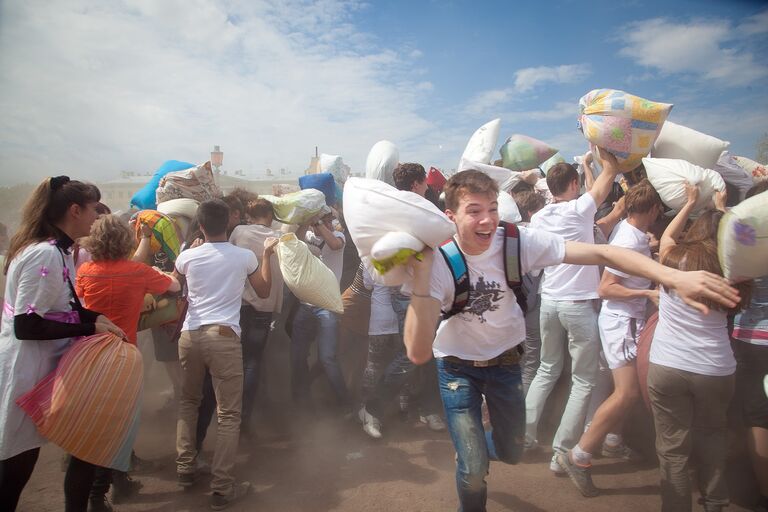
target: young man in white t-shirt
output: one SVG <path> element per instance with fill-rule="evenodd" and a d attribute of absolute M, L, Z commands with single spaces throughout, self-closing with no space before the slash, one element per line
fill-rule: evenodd
<path fill-rule="evenodd" d="M 569 453 L 558 455 L 558 463 L 564 467 L 584 496 L 595 496 L 598 492 L 592 482 L 590 472 L 592 454 L 602 447 L 602 456 L 629 458 L 632 452 L 621 442 L 620 434 L 623 420 L 639 396 L 639 386 L 635 362 L 637 354 L 637 341 L 645 324 L 647 299 L 658 305 L 658 293 L 650 281 L 606 266 L 598 290 L 603 301 L 598 321 L 604 356 L 614 380 L 614 391 L 598 408 L 588 429 Z M 630 189 L 624 197 L 628 218 L 621 222 L 611 236 L 610 245 L 630 249 L 650 259 L 651 253 L 647 232 L 662 211 L 662 204 L 657 192 L 646 180 Z"/>
<path fill-rule="evenodd" d="M 528 447 L 536 446 L 538 423 L 541 418 L 545 404 L 564 367 L 566 351 L 570 354 L 572 362 L 572 381 L 570 395 L 552 444 L 555 453 L 549 468 L 558 474 L 564 471 L 555 461 L 556 455 L 574 447 L 582 432 L 592 390 L 597 382 L 600 343 L 597 321 L 599 302 L 598 288 L 600 276 L 597 266 L 572 265 L 563 263 L 546 268 L 541 282 L 540 295 L 541 362 L 526 396 L 526 443 Z M 605 200 L 619 171 L 615 157 L 604 150 L 601 156 L 602 172 L 586 194 L 579 196 L 580 188 L 578 172 L 571 164 L 560 163 L 549 169 L 546 181 L 554 200 L 532 216 L 530 227 L 556 234 L 567 240 L 594 244 L 594 217 L 600 204 Z"/>
<path fill-rule="evenodd" d="M 440 388 L 448 425 L 457 455 L 457 487 L 461 510 L 468 512 L 484 511 L 487 493 L 486 477 L 491 459 L 513 464 L 519 461 L 523 448 L 525 413 L 517 346 L 525 340 L 525 322 L 514 293 L 507 287 L 503 259 L 504 232 L 498 228 L 498 186 L 489 176 L 479 171 L 469 170 L 454 174 L 445 186 L 446 213 L 457 226 L 456 240 L 466 259 L 470 282 L 470 297 L 464 310 L 441 322 L 435 334 L 441 311 L 450 311 L 454 300 L 455 284 L 447 263 L 429 249 L 424 250 L 422 262 L 412 257 L 413 280 L 403 290 L 412 294 L 405 325 L 405 342 L 409 358 L 417 364 L 423 364 L 434 355 L 437 359 Z M 660 282 L 676 289 L 689 303 L 700 305 L 695 298 L 702 295 L 721 302 L 730 307 L 738 301 L 737 293 L 722 277 L 704 272 L 686 273 L 664 267 L 634 252 L 615 247 L 599 246 L 568 241 L 557 235 L 530 228 L 520 227 L 520 260 L 522 273 L 561 263 L 580 265 L 606 265 Z M 492 431 L 484 432 L 481 409 L 483 395 L 487 401 Z"/>
<path fill-rule="evenodd" d="M 233 246 L 227 239 L 229 208 L 223 201 L 216 199 L 201 203 L 196 216 L 205 240 L 180 254 L 175 263 L 175 275 L 186 280 L 188 307 L 179 342 L 179 354 L 182 370 L 182 389 L 177 430 L 177 473 L 179 486 L 188 487 L 194 485 L 197 453 L 195 438 L 198 414 L 206 368 L 211 374 L 218 410 L 218 423 L 216 447 L 212 462 L 211 507 L 215 510 L 221 510 L 248 492 L 251 486 L 248 482 L 236 483 L 232 474 L 237 453 L 243 385 L 243 366 L 239 319 L 244 284 L 248 281 L 260 297 L 268 297 L 271 285 L 271 266 L 269 261 L 277 239 L 265 243 L 261 268 L 255 254 L 249 250 Z"/>
<path fill-rule="evenodd" d="M 318 359 L 336 396 L 338 406 L 346 413 L 351 413 L 351 404 L 337 355 L 338 339 L 338 315 L 334 312 L 301 302 L 293 319 L 291 337 L 291 390 L 294 403 L 309 413 L 313 407 L 310 388 L 311 377 L 307 361 L 311 344 L 317 340 Z M 325 215 L 311 226 L 311 231 L 306 233 L 305 240 L 307 244 L 318 249 L 322 262 L 334 272 L 339 287 L 343 266 L 343 257 L 345 238 L 343 233 L 334 229 L 335 214 L 332 212 Z"/>

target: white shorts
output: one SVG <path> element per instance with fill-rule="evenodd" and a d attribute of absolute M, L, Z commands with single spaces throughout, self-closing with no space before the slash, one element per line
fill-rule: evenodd
<path fill-rule="evenodd" d="M 637 341 L 645 324 L 645 320 L 601 312 L 598 318 L 598 323 L 601 341 L 605 358 L 611 370 L 623 367 L 635 361 L 637 354 Z"/>

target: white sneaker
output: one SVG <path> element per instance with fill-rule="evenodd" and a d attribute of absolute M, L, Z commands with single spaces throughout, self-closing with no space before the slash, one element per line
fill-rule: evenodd
<path fill-rule="evenodd" d="M 363 425 L 363 430 L 366 434 L 375 439 L 379 439 L 382 437 L 381 428 L 381 423 L 378 418 L 368 413 L 365 407 L 362 407 L 358 413 L 358 416 Z"/>
<path fill-rule="evenodd" d="M 561 476 L 566 474 L 566 472 L 557 460 L 557 454 L 559 453 L 555 452 L 551 460 L 549 468 L 556 476 Z"/>
<path fill-rule="evenodd" d="M 420 416 L 420 422 L 426 424 L 430 430 L 435 431 L 442 431 L 446 430 L 446 426 L 444 422 L 441 417 L 437 414 L 431 414 L 424 416 Z"/>

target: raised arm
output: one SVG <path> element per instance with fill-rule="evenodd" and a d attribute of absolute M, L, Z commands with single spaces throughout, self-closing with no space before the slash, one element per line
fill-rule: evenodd
<path fill-rule="evenodd" d="M 603 170 L 597 178 L 588 193 L 591 194 L 598 208 L 604 202 L 611 190 L 616 176 L 620 173 L 619 169 L 618 162 L 615 156 L 605 149 L 599 148 L 599 156 L 601 164 Z"/>
<path fill-rule="evenodd" d="M 275 247 L 279 240 L 276 238 L 268 238 L 265 242 L 261 264 L 259 269 L 248 276 L 249 281 L 256 293 L 261 298 L 268 298 L 271 290 L 271 256 L 274 252 Z"/>
<path fill-rule="evenodd" d="M 143 221 L 140 228 L 141 234 L 141 239 L 137 248 L 132 258 L 132 261 L 146 263 L 150 263 L 151 251 L 151 242 L 152 230 Z"/>
<path fill-rule="evenodd" d="M 344 241 L 340 238 L 335 236 L 331 230 L 321 221 L 319 221 L 313 224 L 313 229 L 316 235 L 317 235 L 323 239 L 331 250 L 336 251 L 341 250 L 344 246 Z"/>
<path fill-rule="evenodd" d="M 684 302 L 705 314 L 709 313 L 709 308 L 699 301 L 703 298 L 710 299 L 729 308 L 735 307 L 739 301 L 738 291 L 730 285 L 725 278 L 705 271 L 684 272 L 664 266 L 634 251 L 609 245 L 596 245 L 570 241 L 566 241 L 564 263 L 583 265 L 601 265 L 617 269 L 628 274 L 647 278 L 677 292 Z"/>
<path fill-rule="evenodd" d="M 680 236 L 699 196 L 699 190 L 696 185 L 692 185 L 686 182 L 684 186 L 686 191 L 687 199 L 686 203 L 676 215 L 664 231 L 660 240 L 659 256 L 662 260 L 668 251 L 677 244 L 677 240 Z"/>
<path fill-rule="evenodd" d="M 584 168 L 585 188 L 587 192 L 591 191 L 595 181 L 593 167 L 592 169 L 593 155 L 591 151 L 587 151 L 583 157 L 582 164 Z"/>
<path fill-rule="evenodd" d="M 430 295 L 430 283 L 433 261 L 433 249 L 426 248 L 422 251 L 423 259 L 419 262 L 415 257 L 411 257 L 411 264 L 414 274 L 411 299 L 406 316 L 404 330 L 404 341 L 409 359 L 416 364 L 423 364 L 429 361 L 432 356 L 432 346 L 435 335 L 435 331 L 440 315 L 440 302 Z"/>
<path fill-rule="evenodd" d="M 609 238 L 614 228 L 622 219 L 626 211 L 625 200 L 623 195 L 615 204 L 611 212 L 597 221 L 596 224 L 603 233 L 606 238 Z"/>

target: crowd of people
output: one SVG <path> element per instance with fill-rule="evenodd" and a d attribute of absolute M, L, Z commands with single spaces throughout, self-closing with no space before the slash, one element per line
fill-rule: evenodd
<path fill-rule="evenodd" d="M 624 176 L 625 190 L 616 184 L 622 174 L 613 154 L 599 151 L 600 174 L 594 177 L 591 154 L 585 155 L 582 175 L 573 164 L 559 163 L 504 190 L 516 203 L 523 221 L 515 224 L 499 221 L 499 183 L 478 169 L 453 174 L 440 192 L 428 186 L 424 166 L 402 162 L 391 173 L 396 188 L 430 199 L 456 226 L 456 237 L 407 261 L 412 278 L 401 287 L 384 285 L 362 261 L 349 287 L 343 291 L 344 315 L 298 300 L 285 288 L 276 250 L 284 233 L 269 201 L 243 190 L 201 203 L 178 248 L 153 248 L 155 212 L 112 214 L 101 203 L 97 187 L 61 176 L 44 180 L 28 200 L 4 258 L 5 290 L 0 339 L 0 500 L 3 510 L 15 510 L 46 439 L 18 400 L 52 372 L 75 339 L 106 333 L 134 346 L 147 315 L 169 307 L 176 316 L 151 328 L 157 360 L 165 362 L 177 402 L 176 469 L 179 487 L 191 488 L 202 471 L 211 471 L 211 509 L 221 510 L 251 492 L 252 483 L 237 480 L 235 464 L 240 439 L 251 437 L 265 350 L 276 318 L 281 314 L 290 338 L 290 395 L 297 413 L 311 416 L 319 406 L 311 390 L 318 370 L 325 374 L 335 406 L 321 406 L 360 425 L 365 435 L 380 440 L 394 411 L 413 411 L 432 431 L 448 431 L 456 451 L 456 484 L 460 511 L 486 511 L 489 462 L 518 463 L 526 450 L 540 450 L 538 434 L 544 408 L 566 364 L 570 364 L 570 392 L 552 442 L 551 472 L 567 475 L 585 498 L 600 494 L 590 475 L 593 456 L 635 460 L 640 456 L 623 439 L 623 423 L 644 389 L 637 349 L 644 332 L 653 327 L 646 390 L 655 427 L 663 512 L 691 510 L 690 461 L 695 458 L 704 511 L 721 511 L 729 502 L 725 473 L 729 426 L 727 412 L 737 392 L 763 506 L 768 495 L 768 401 L 761 380 L 768 371 L 768 277 L 745 283 L 727 282 L 717 258 L 717 227 L 724 212 L 737 198 L 718 192 L 711 210 L 690 218 L 701 190 L 685 184 L 686 205 L 672 217 L 640 169 Z M 112 502 L 130 500 L 142 487 L 124 468 L 101 466 L 72 454 L 68 459 L 64 485 L 66 511 L 112 511 L 107 494 L 112 485 Z M 342 202 L 291 229 L 334 274 L 339 288 L 350 243 Z M 349 379 L 340 356 L 342 334 L 367 341 L 367 357 Z M 218 422 L 213 458 L 208 465 L 199 454 L 212 417 Z M 131 469 L 152 464 L 130 452 Z M 747 197 L 768 192 L 767 181 L 747 192 Z M 464 276 L 456 276 L 451 254 L 464 264 Z M 608 371 L 613 379 L 606 392 L 600 380 Z M 309 365 L 312 345 L 316 345 L 317 365 Z M 132 450 L 131 437 L 114 437 Z M 534 185 L 544 179 L 548 196 Z"/>

